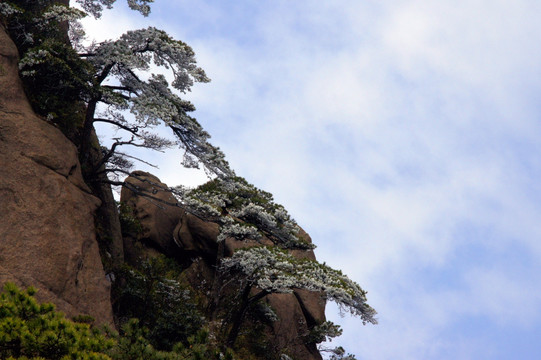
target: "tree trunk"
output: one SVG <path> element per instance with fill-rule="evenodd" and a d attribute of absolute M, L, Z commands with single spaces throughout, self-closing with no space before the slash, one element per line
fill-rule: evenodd
<path fill-rule="evenodd" d="M 241 304 L 238 312 L 234 315 L 232 327 L 228 335 L 226 342 L 226 347 L 232 348 L 238 336 L 243 319 L 250 303 L 249 300 L 249 295 L 251 290 L 251 286 L 246 286 L 241 296 Z"/>
<path fill-rule="evenodd" d="M 94 100 L 89 102 L 87 106 L 85 119 L 81 135 L 80 144 L 80 160 L 83 167 L 83 175 L 87 181 L 88 180 L 89 172 L 93 169 L 94 165 L 91 161 L 92 157 L 90 153 L 91 149 L 92 135 L 94 131 L 93 124 L 93 120 L 96 109 L 97 102 L 98 101 Z"/>
<path fill-rule="evenodd" d="M 218 242 L 218 246 L 215 265 L 216 269 L 214 275 L 213 282 L 210 293 L 210 299 L 208 309 L 208 313 L 212 322 L 216 319 L 217 313 L 221 292 L 222 284 L 222 280 L 221 273 L 219 269 L 220 264 L 224 256 L 225 246 L 225 241 Z"/>
<path fill-rule="evenodd" d="M 270 293 L 269 292 L 261 291 L 252 297 L 249 296 L 252 289 L 253 288 L 249 285 L 245 287 L 241 296 L 241 305 L 239 311 L 234 315 L 232 327 L 228 335 L 226 342 L 226 347 L 233 348 L 240 331 L 241 326 L 249 306 L 253 303 L 261 299 Z"/>

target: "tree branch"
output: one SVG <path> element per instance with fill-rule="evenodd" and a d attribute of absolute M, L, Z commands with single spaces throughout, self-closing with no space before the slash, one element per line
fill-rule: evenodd
<path fill-rule="evenodd" d="M 116 64 L 117 63 L 112 63 L 106 66 L 105 66 L 101 73 L 101 74 L 96 77 L 97 83 L 99 85 L 106 79 L 109 74 L 109 73 Z"/>
<path fill-rule="evenodd" d="M 136 160 L 154 168 L 159 169 L 158 166 L 155 165 L 151 163 L 134 156 L 129 155 L 124 153 L 118 152 L 116 153 L 118 154 L 128 158 Z"/>
<path fill-rule="evenodd" d="M 102 118 L 94 118 L 94 122 L 100 122 L 109 123 L 114 125 L 133 134 L 134 135 L 139 136 L 138 132 L 139 130 L 139 126 L 129 127 L 118 122 L 113 120 Z"/>
<path fill-rule="evenodd" d="M 132 89 L 128 87 L 122 86 L 104 85 L 101 86 L 104 88 L 115 90 L 127 91 L 130 92 L 134 93 L 136 92 Z"/>

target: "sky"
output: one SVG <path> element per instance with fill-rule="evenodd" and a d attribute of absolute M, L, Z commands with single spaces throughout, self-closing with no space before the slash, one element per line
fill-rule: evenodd
<path fill-rule="evenodd" d="M 128 9 L 121 0 L 98 21 L 84 21 L 90 37 L 100 40 L 117 37 L 127 30 L 155 26 L 192 46 L 199 64 L 213 81 L 196 85 L 185 97 L 198 108 L 194 115 L 212 136 L 212 143 L 222 148 L 236 173 L 273 195 L 314 239 L 317 259 L 343 271 L 368 291 L 368 303 L 378 311 L 379 325 L 363 325 L 359 319 L 340 315 L 334 306 L 328 305 L 327 318 L 342 325 L 344 334 L 328 346 L 340 345 L 360 359 L 539 359 L 541 355 L 541 123 L 541 2 L 534 0 L 346 1 L 218 1 L 156 0 L 147 19 Z M 170 185 L 194 185 L 205 180 L 200 173 L 180 169 L 181 150 L 141 155 L 160 167 L 149 170 Z M 99 128 L 105 142 L 108 130 Z"/>

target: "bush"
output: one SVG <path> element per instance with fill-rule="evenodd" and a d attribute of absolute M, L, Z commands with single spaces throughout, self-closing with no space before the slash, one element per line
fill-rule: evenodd
<path fill-rule="evenodd" d="M 107 329 L 103 332 L 84 323 L 77 323 L 65 318 L 63 314 L 55 311 L 55 305 L 48 303 L 40 304 L 33 298 L 36 291 L 33 287 L 22 291 L 12 283 L 7 283 L 0 295 L 0 359 L 19 360 L 124 360 L 234 360 L 233 353 L 228 349 L 222 351 L 217 344 L 211 344 L 208 331 L 203 328 L 186 338 L 185 344 L 179 343 L 174 346 L 172 351 L 161 351 L 154 348 L 148 338 L 153 334 L 136 319 L 130 319 L 122 328 L 121 335 Z M 89 317 L 80 315 L 79 320 L 90 321 Z"/>
<path fill-rule="evenodd" d="M 109 360 L 110 358 L 106 353 L 116 343 L 96 330 L 90 328 L 89 324 L 75 323 L 65 318 L 63 314 L 55 311 L 55 305 L 48 303 L 38 304 L 33 296 L 37 290 L 32 288 L 21 290 L 11 282 L 4 285 L 4 290 L 0 295 L 0 359 L 14 358 L 23 359 L 27 358 L 54 359 L 78 359 Z"/>
<path fill-rule="evenodd" d="M 132 318 L 140 319 L 140 325 L 149 329 L 147 337 L 152 345 L 161 350 L 171 350 L 176 343 L 181 342 L 187 344 L 188 338 L 200 330 L 204 319 L 191 297 L 190 291 L 177 280 L 179 275 L 178 264 L 170 259 L 163 256 L 143 261 L 137 269 L 126 265 L 121 269 L 119 276 L 121 284 L 118 288 L 119 295 L 115 303 L 115 311 L 122 324 Z"/>

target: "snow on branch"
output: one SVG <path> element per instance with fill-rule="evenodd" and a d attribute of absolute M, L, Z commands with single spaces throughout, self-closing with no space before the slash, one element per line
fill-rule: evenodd
<path fill-rule="evenodd" d="M 208 218 L 216 219 L 216 215 L 220 214 L 218 221 L 222 226 L 218 240 L 222 241 L 229 237 L 239 240 L 251 239 L 256 241 L 264 235 L 279 247 L 291 249 L 314 249 L 314 245 L 299 237 L 300 229 L 295 221 L 281 205 L 275 203 L 271 194 L 261 190 L 250 184 L 244 178 L 234 176 L 213 180 L 195 189 L 190 190 L 184 189 L 178 189 L 182 195 L 178 198 L 184 202 L 189 201 L 188 210 L 203 217 L 208 210 Z"/>
<path fill-rule="evenodd" d="M 240 273 L 245 282 L 257 288 L 266 293 L 291 293 L 295 289 L 303 289 L 322 293 L 326 299 L 336 302 L 339 306 L 354 315 L 360 317 L 364 324 L 369 323 L 376 324 L 376 311 L 367 304 L 366 293 L 360 286 L 338 270 L 333 269 L 324 264 L 308 259 L 298 259 L 287 252 L 276 247 L 254 247 L 246 249 L 240 249 L 235 252 L 232 257 L 222 259 L 221 270 L 230 273 Z"/>
<path fill-rule="evenodd" d="M 100 18 L 102 14 L 104 6 L 108 9 L 111 9 L 116 0 L 77 0 L 77 4 L 78 2 L 84 10 L 91 14 L 96 18 Z M 154 0 L 127 0 L 129 7 L 134 10 L 138 11 L 145 16 L 148 16 L 151 10 L 148 4 L 154 2 Z"/>
<path fill-rule="evenodd" d="M 145 29 L 130 31 L 114 41 L 107 41 L 92 45 L 83 56 L 91 63 L 96 71 L 95 82 L 100 91 L 95 101 L 109 105 L 111 114 L 118 114 L 118 110 L 129 110 L 134 116 L 136 124 L 128 124 L 123 116 L 115 115 L 116 119 L 120 119 L 124 127 L 152 127 L 162 123 L 170 127 L 176 137 L 176 144 L 185 150 L 183 166 L 197 168 L 201 163 L 212 176 L 225 177 L 233 174 L 221 150 L 208 142 L 210 136 L 195 119 L 186 113 L 196 110 L 192 103 L 181 98 L 171 90 L 170 85 L 163 74 L 150 74 L 144 77 L 142 72 L 148 72 L 152 64 L 171 71 L 173 75 L 172 87 L 183 93 L 188 92 L 195 82 L 210 82 L 203 69 L 197 66 L 193 50 L 185 43 L 172 38 L 164 32 L 153 27 Z"/>

